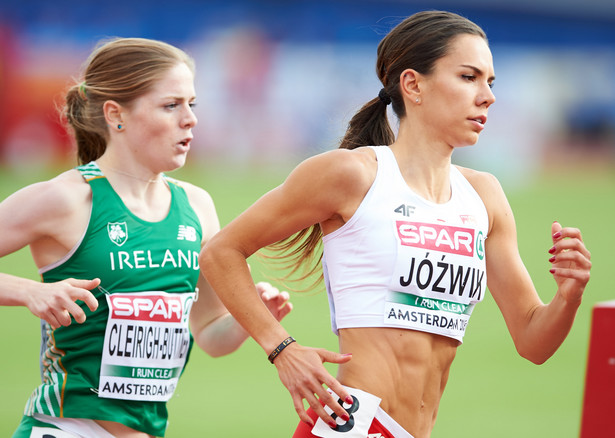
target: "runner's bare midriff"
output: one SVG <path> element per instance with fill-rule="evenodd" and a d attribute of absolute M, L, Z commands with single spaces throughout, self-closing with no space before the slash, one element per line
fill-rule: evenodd
<path fill-rule="evenodd" d="M 459 342 L 451 338 L 412 330 L 392 328 L 351 328 L 340 330 L 340 353 L 352 353 L 352 360 L 340 366 L 337 379 L 344 385 L 361 389 L 382 398 L 381 407 L 406 430 L 416 438 L 423 438 L 429 436 L 437 414 L 439 404 Z"/>

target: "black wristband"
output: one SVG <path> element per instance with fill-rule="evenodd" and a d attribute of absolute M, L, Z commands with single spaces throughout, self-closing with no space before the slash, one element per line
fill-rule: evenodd
<path fill-rule="evenodd" d="M 289 345 L 295 341 L 296 340 L 292 337 L 288 337 L 283 341 L 269 354 L 268 359 L 273 365 L 274 361 L 274 360 L 281 352 L 283 350 Z"/>

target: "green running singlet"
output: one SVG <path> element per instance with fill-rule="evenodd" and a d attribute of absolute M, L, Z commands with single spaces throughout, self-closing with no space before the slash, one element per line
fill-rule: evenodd
<path fill-rule="evenodd" d="M 188 316 L 195 294 L 199 274 L 198 255 L 201 247 L 202 231 L 198 217 L 190 205 L 185 191 L 171 178 L 164 176 L 173 198 L 166 218 L 158 222 L 147 222 L 131 213 L 95 163 L 76 167 L 91 187 L 93 197 L 90 221 L 83 238 L 64 259 L 40 270 L 44 282 L 56 282 L 70 277 L 80 279 L 101 278 L 101 286 L 92 292 L 99 301 L 99 308 L 92 313 L 83 302 L 78 302 L 86 313 L 87 322 L 53 329 L 42 320 L 41 371 L 42 384 L 34 390 L 25 407 L 25 416 L 38 413 L 59 417 L 72 417 L 114 421 L 155 436 L 164 436 L 167 425 L 166 401 L 170 398 L 187 361 L 193 341 L 188 326 Z"/>

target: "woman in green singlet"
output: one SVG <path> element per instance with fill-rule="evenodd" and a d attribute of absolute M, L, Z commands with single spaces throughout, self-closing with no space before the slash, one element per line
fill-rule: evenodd
<path fill-rule="evenodd" d="M 196 100 L 193 61 L 184 51 L 162 42 L 145 39 L 112 39 L 99 45 L 87 61 L 82 81 L 68 90 L 64 114 L 76 138 L 80 165 L 52 179 L 23 188 L 0 203 L 0 257 L 28 246 L 44 281 L 40 282 L 0 273 L 0 305 L 25 306 L 42 321 L 41 382 L 25 405 L 25 414 L 13 438 L 38 437 L 90 437 L 145 438 L 164 435 L 167 427 L 167 404 L 187 363 L 193 342 L 213 357 L 233 353 L 249 336 L 232 317 L 201 274 L 198 258 L 201 248 L 219 229 L 219 221 L 211 198 L 205 190 L 186 182 L 167 177 L 165 173 L 183 166 L 191 146 L 196 118 L 192 108 Z M 261 298 L 276 320 L 280 320 L 292 309 L 287 296 L 265 282 L 256 285 Z"/>

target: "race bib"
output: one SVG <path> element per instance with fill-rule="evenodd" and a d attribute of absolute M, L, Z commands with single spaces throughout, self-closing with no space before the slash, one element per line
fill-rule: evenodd
<path fill-rule="evenodd" d="M 33 426 L 31 431 L 30 438 L 79 438 L 78 435 L 64 431 L 54 428 Z"/>
<path fill-rule="evenodd" d="M 350 419 L 346 422 L 333 414 L 338 426 L 334 430 L 326 424 L 322 419 L 318 418 L 315 425 L 312 430 L 313 435 L 323 438 L 364 438 L 368 436 L 368 432 L 378 409 L 381 399 L 369 393 L 357 389 L 344 386 L 353 398 L 353 405 L 345 404 L 340 398 L 338 401 L 344 408 L 348 412 Z M 325 406 L 327 413 L 332 414 L 332 410 L 329 407 Z M 329 392 L 336 396 L 330 389 Z"/>
<path fill-rule="evenodd" d="M 168 401 L 172 396 L 186 361 L 190 344 L 189 315 L 196 293 L 137 292 L 139 293 L 117 293 L 105 295 L 110 309 L 106 328 L 102 358 L 98 396 L 105 398 L 145 401 Z"/>
<path fill-rule="evenodd" d="M 412 329 L 446 336 L 462 341 L 471 314 L 476 304 L 483 299 L 486 289 L 486 276 L 484 256 L 484 237 L 482 232 L 469 225 L 455 226 L 436 223 L 417 222 L 395 220 L 394 224 L 398 244 L 396 259 L 383 314 L 384 326 Z"/>

